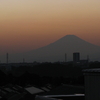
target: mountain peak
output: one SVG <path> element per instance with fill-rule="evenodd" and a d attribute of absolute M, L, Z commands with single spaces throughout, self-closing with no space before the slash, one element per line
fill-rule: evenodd
<path fill-rule="evenodd" d="M 67 35 L 54 42 L 46 46 L 39 48 L 35 50 L 33 50 L 21 55 L 20 53 L 19 55 L 17 54 L 15 58 L 15 55 L 13 55 L 11 60 L 14 61 L 14 57 L 16 62 L 16 60 L 19 61 L 21 59 L 23 59 L 23 56 L 27 58 L 25 59 L 29 62 L 33 62 L 34 59 L 34 61 L 43 62 L 47 62 L 45 61 L 49 62 L 62 61 L 64 61 L 64 54 L 67 53 L 69 62 L 71 59 L 72 61 L 72 56 L 73 52 L 78 52 L 76 51 L 80 52 L 82 59 L 86 58 L 88 54 L 90 56 L 92 60 L 99 60 L 100 58 L 100 47 L 92 44 L 86 41 L 85 41 L 77 36 L 73 35 Z"/>
<path fill-rule="evenodd" d="M 62 38 L 66 37 L 64 38 L 75 38 L 75 37 L 79 38 L 75 35 L 66 35 L 63 37 Z"/>
<path fill-rule="evenodd" d="M 72 34 L 68 34 L 70 35 L 65 35 L 68 36 L 76 36 Z"/>
<path fill-rule="evenodd" d="M 59 42 L 59 40 L 66 41 L 71 41 L 76 40 L 80 40 L 80 38 L 75 35 L 67 35 L 63 37 L 58 40 Z M 82 39 L 81 38 L 81 40 L 82 40 Z"/>

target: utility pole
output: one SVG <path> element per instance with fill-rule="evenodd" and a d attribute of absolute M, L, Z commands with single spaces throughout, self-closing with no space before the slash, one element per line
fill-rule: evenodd
<path fill-rule="evenodd" d="M 7 52 L 6 57 L 7 62 L 5 63 L 9 64 L 8 63 L 9 56 Z"/>
<path fill-rule="evenodd" d="M 87 55 L 87 67 L 89 67 L 89 55 Z"/>
<path fill-rule="evenodd" d="M 65 52 L 65 64 L 67 61 L 67 54 Z"/>
<path fill-rule="evenodd" d="M 23 63 L 25 63 L 25 59 L 23 57 Z"/>

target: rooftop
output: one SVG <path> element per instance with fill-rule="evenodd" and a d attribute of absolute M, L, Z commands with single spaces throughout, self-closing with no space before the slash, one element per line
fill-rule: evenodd
<path fill-rule="evenodd" d="M 84 69 L 83 72 L 100 72 L 100 68 L 96 68 L 94 69 Z"/>

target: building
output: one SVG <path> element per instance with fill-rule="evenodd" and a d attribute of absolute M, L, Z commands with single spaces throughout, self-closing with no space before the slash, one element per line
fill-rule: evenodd
<path fill-rule="evenodd" d="M 36 95 L 41 94 L 39 93 L 45 92 L 45 91 L 39 88 L 37 88 L 33 86 L 26 87 L 24 88 L 18 85 L 15 85 L 9 84 L 5 86 L 1 86 L 0 89 L 0 100 L 34 100 Z"/>
<path fill-rule="evenodd" d="M 87 69 L 83 70 L 85 79 L 85 100 L 100 100 L 100 68 L 95 68 L 97 69 Z"/>
<path fill-rule="evenodd" d="M 80 53 L 79 52 L 75 52 L 74 54 L 73 52 L 73 62 L 76 63 L 80 62 Z"/>
<path fill-rule="evenodd" d="M 36 100 L 84 100 L 84 95 L 85 97 L 84 91 L 84 87 L 82 86 L 78 86 L 68 85 L 64 85 L 64 84 L 61 86 L 59 86 L 55 88 L 48 92 L 45 92 L 41 94 L 36 96 L 35 99 Z"/>

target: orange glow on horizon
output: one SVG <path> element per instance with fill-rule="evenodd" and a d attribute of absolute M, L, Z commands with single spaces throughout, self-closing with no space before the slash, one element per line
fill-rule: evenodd
<path fill-rule="evenodd" d="M 1 40 L 0 44 L 2 48 L 2 52 L 4 50 L 5 52 L 5 49 L 12 52 L 13 51 L 25 51 L 35 49 L 49 44 L 68 34 L 72 34 L 76 35 L 85 40 L 91 43 L 98 45 L 100 45 L 100 19 L 100 5 L 99 7 L 100 1 L 96 0 L 89 0 L 85 1 L 75 0 L 52 0 L 54 1 L 48 0 L 31 1 L 23 0 L 19 1 L 15 0 L 10 0 L 8 1 L 0 1 L 0 27 L 0 40 Z"/>

